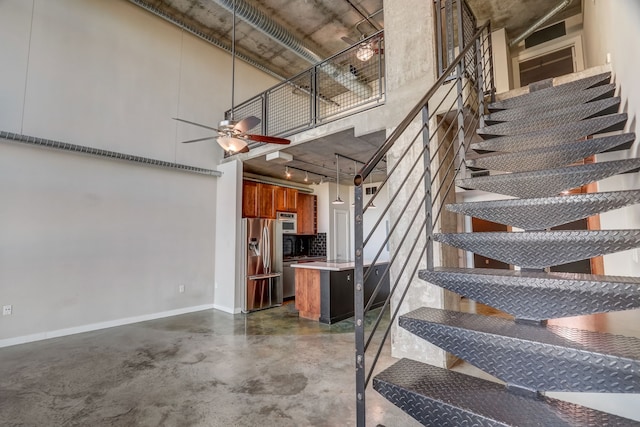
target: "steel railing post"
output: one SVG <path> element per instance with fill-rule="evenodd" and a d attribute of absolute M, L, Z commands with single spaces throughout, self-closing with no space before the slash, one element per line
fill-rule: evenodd
<path fill-rule="evenodd" d="M 476 81 L 478 97 L 478 108 L 479 126 L 480 128 L 484 127 L 485 102 L 484 101 L 484 71 L 483 64 L 482 45 L 481 38 L 476 39 L 476 49 L 477 51 L 476 56 L 477 60 L 476 73 Z"/>
<path fill-rule="evenodd" d="M 354 192 L 355 204 L 355 211 L 354 218 L 355 228 L 354 232 L 355 252 L 354 281 L 355 342 L 356 352 L 356 358 L 355 362 L 356 370 L 356 419 L 358 427 L 365 427 L 366 423 L 365 398 L 365 382 L 366 378 L 365 365 L 364 306 L 364 283 L 363 240 L 364 236 L 363 223 L 363 188 L 361 184 L 355 186 Z"/>
<path fill-rule="evenodd" d="M 423 166 L 425 171 L 424 178 L 425 204 L 426 234 L 427 241 L 426 242 L 427 247 L 426 252 L 426 264 L 428 270 L 433 270 L 434 266 L 433 243 L 432 234 L 433 236 L 433 226 L 431 180 L 431 159 L 429 123 L 429 113 L 428 104 L 423 107 L 422 112 L 423 140 L 423 145 L 424 149 L 423 156 Z"/>

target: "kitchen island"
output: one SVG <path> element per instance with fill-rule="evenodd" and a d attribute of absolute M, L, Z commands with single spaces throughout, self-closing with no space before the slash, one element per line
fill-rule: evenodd
<path fill-rule="evenodd" d="M 354 315 L 354 262 L 339 260 L 304 263 L 290 265 L 295 268 L 296 304 L 300 317 L 325 323 L 330 324 L 346 319 Z M 387 270 L 387 263 L 378 262 L 372 268 L 374 269 L 367 279 L 364 284 L 366 302 L 382 277 L 381 287 L 371 307 L 378 307 L 382 305 L 389 294 L 389 280 Z M 365 263 L 365 275 L 369 268 L 369 263 Z"/>

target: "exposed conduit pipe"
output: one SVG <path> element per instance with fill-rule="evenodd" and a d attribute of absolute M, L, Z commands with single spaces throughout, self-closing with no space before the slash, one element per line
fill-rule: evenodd
<path fill-rule="evenodd" d="M 561 2 L 546 14 L 533 24 L 530 27 L 509 43 L 509 46 L 512 47 L 530 35 L 551 18 L 571 4 L 573 0 L 564 0 Z"/>
<path fill-rule="evenodd" d="M 235 0 L 235 7 L 237 16 L 238 16 L 256 29 L 311 63 L 314 64 L 321 62 L 322 58 L 303 45 L 303 43 L 297 39 L 286 29 L 274 21 L 252 5 L 248 4 L 245 0 Z M 359 80 L 356 76 L 352 74 L 348 68 L 341 69 L 332 64 L 327 63 L 319 67 L 337 82 L 357 95 L 363 98 L 371 97 L 372 91 L 371 87 Z M 213 0 L 214 2 L 232 13 L 234 6 L 234 0 Z"/>

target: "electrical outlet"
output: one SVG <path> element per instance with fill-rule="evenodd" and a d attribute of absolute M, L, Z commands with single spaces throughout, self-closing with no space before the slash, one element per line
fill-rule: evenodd
<path fill-rule="evenodd" d="M 12 305 L 4 305 L 3 308 L 3 316 L 10 315 L 12 314 Z"/>
<path fill-rule="evenodd" d="M 183 285 L 179 285 L 179 293 L 184 293 L 185 291 L 185 286 Z"/>

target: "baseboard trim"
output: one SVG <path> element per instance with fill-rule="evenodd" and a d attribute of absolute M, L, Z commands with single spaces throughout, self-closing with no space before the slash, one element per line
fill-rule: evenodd
<path fill-rule="evenodd" d="M 215 304 L 213 306 L 214 309 L 225 312 L 231 314 L 239 314 L 242 312 L 241 308 L 232 308 Z"/>
<path fill-rule="evenodd" d="M 225 311 L 224 309 L 218 308 L 213 304 L 203 304 L 205 305 L 194 306 L 154 313 L 95 323 L 69 328 L 43 332 L 0 340 L 0 348 L 21 344 L 76 334 L 119 326 L 173 316 L 211 309 L 219 309 Z"/>

